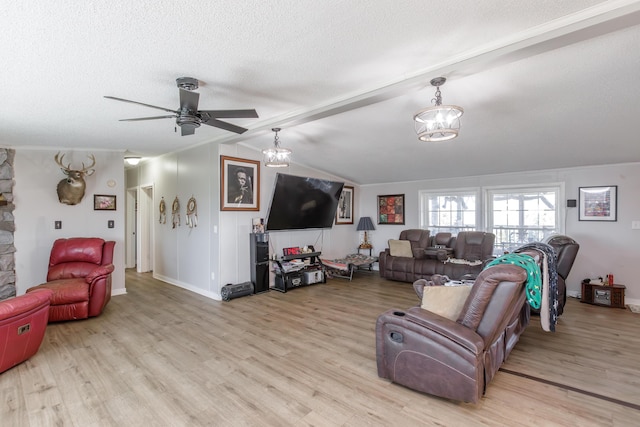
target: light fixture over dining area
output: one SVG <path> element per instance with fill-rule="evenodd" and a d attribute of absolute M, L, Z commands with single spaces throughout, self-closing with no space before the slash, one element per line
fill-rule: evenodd
<path fill-rule="evenodd" d="M 415 129 L 419 139 L 423 141 L 445 141 L 457 137 L 460 127 L 460 118 L 464 111 L 461 107 L 454 105 L 442 105 L 442 98 L 440 88 L 446 81 L 446 77 L 438 77 L 431 80 L 430 84 L 436 87 L 435 97 L 431 101 L 436 105 L 419 110 L 414 116 Z"/>
<path fill-rule="evenodd" d="M 278 132 L 281 131 L 281 128 L 272 128 L 272 131 L 275 132 L 274 147 L 262 150 L 264 158 L 264 165 L 267 167 L 288 167 L 291 159 L 291 155 L 292 151 L 289 149 L 281 147 L 279 141 Z"/>

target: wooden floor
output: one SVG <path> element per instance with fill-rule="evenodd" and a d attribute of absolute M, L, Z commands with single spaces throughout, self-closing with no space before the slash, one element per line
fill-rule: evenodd
<path fill-rule="evenodd" d="M 153 279 L 150 274 L 126 273 L 127 295 L 115 296 L 99 318 L 49 325 L 42 347 L 32 359 L 0 375 L 0 426 L 26 426 L 337 426 L 500 425 L 625 426 L 640 425 L 640 315 L 626 310 L 592 306 L 570 299 L 555 333 L 543 333 L 535 316 L 506 364 L 489 385 L 486 395 L 478 405 L 459 403 L 421 394 L 376 377 L 374 325 L 378 315 L 390 308 L 406 308 L 418 303 L 410 284 L 382 280 L 376 274 L 357 272 L 352 282 L 335 278 L 324 284 L 295 289 L 285 294 L 273 291 L 223 302 L 214 301 Z"/>

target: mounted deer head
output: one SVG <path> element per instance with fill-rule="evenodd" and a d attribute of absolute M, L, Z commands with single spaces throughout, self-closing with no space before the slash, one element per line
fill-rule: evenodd
<path fill-rule="evenodd" d="M 92 162 L 89 166 L 85 167 L 84 163 L 82 163 L 82 170 L 72 170 L 70 162 L 66 167 L 63 163 L 64 153 L 61 157 L 59 151 L 54 158 L 56 162 L 67 177 L 59 182 L 57 186 L 57 192 L 60 203 L 71 205 L 79 204 L 84 196 L 86 185 L 84 178 L 86 176 L 91 176 L 95 171 L 95 169 L 91 169 L 95 166 L 95 158 L 92 154 L 88 156 Z"/>

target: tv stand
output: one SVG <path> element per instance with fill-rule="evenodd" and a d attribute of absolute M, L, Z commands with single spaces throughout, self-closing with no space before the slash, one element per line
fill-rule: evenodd
<path fill-rule="evenodd" d="M 313 252 L 309 253 L 304 253 L 293 255 L 286 255 L 279 259 L 272 261 L 276 264 L 275 273 L 275 283 L 273 289 L 284 293 L 293 288 L 310 285 L 318 283 L 326 283 L 326 278 L 324 272 L 324 267 L 319 257 L 322 252 Z M 305 260 L 309 258 L 309 263 L 300 268 L 292 269 L 287 267 L 282 263 L 294 260 Z"/>

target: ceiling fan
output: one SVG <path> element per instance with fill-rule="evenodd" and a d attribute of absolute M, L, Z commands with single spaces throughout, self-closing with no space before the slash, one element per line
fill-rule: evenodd
<path fill-rule="evenodd" d="M 259 118 L 258 114 L 254 109 L 240 110 L 198 110 L 199 93 L 192 91 L 198 88 L 198 80 L 190 77 L 181 77 L 176 80 L 180 95 L 180 107 L 176 110 L 169 109 L 139 102 L 129 100 L 111 96 L 103 96 L 106 98 L 140 105 L 165 111 L 173 114 L 168 115 L 149 117 L 126 119 L 122 119 L 119 121 L 136 121 L 151 120 L 167 118 L 175 118 L 177 126 L 180 126 L 182 136 L 194 134 L 196 128 L 203 124 L 215 127 L 240 134 L 244 133 L 248 129 L 217 119 L 222 118 Z"/>

